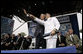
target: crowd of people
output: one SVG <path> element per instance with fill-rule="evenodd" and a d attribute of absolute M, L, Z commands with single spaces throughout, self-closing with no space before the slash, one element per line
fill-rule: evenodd
<path fill-rule="evenodd" d="M 2 34 L 1 39 L 1 50 L 18 50 L 25 49 L 29 49 L 29 47 L 32 41 L 32 37 L 30 36 L 25 37 L 23 36 L 19 33 L 17 36 L 14 34 Z"/>
<path fill-rule="evenodd" d="M 31 49 L 29 48 L 30 46 L 32 41 L 32 37 L 30 36 L 26 36 L 28 37 L 21 36 L 20 32 L 16 37 L 15 34 L 10 34 L 12 35 L 8 34 L 3 34 L 1 37 L 1 50 L 22 50 Z M 71 29 L 69 29 L 65 36 L 61 35 L 60 31 L 59 33 L 58 31 L 57 36 L 56 48 L 61 47 L 72 46 L 76 46 L 76 49 L 80 51 L 82 50 L 82 46 L 79 38 L 76 34 L 73 34 L 73 30 Z M 39 45 L 38 46 L 37 44 L 35 49 L 40 49 L 36 47 L 38 47 L 42 46 L 40 47 L 44 48 L 42 47 L 47 48 L 43 46 L 47 46 L 46 45 L 45 41 L 46 43 L 45 39 L 43 43 L 45 44 L 42 44 L 40 40 L 40 45 L 38 42 Z M 51 41 L 50 40 L 50 42 L 51 42 Z"/>

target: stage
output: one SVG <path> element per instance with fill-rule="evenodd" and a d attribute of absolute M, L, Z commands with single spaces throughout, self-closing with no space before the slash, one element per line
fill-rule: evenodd
<path fill-rule="evenodd" d="M 76 53 L 76 47 L 74 46 L 69 46 L 67 47 L 63 47 L 50 49 L 38 49 L 26 50 L 10 50 L 4 51 L 4 50 L 0 52 L 3 53 Z"/>

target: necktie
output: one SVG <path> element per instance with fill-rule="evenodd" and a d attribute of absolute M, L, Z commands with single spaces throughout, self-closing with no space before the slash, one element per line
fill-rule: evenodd
<path fill-rule="evenodd" d="M 61 42 L 60 35 L 59 37 L 59 41 Z"/>
<path fill-rule="evenodd" d="M 74 39 L 72 35 L 71 36 L 71 41 L 74 41 Z"/>

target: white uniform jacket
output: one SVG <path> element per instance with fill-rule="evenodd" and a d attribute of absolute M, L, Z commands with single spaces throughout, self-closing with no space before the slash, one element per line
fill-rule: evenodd
<path fill-rule="evenodd" d="M 36 18 L 34 20 L 39 23 L 43 25 L 44 25 L 45 28 L 44 33 L 45 34 L 49 33 L 54 29 L 55 29 L 59 30 L 60 26 L 60 24 L 56 17 L 51 17 L 46 20 L 46 21 Z"/>

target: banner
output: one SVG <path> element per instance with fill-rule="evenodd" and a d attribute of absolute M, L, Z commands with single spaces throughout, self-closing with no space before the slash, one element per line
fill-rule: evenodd
<path fill-rule="evenodd" d="M 63 16 L 57 17 L 57 18 L 60 23 L 60 30 L 59 30 L 64 37 L 66 33 L 67 33 L 68 29 L 72 29 L 72 25 L 70 21 L 70 16 L 68 14 L 67 16 Z"/>
<path fill-rule="evenodd" d="M 1 17 L 1 35 L 3 33 L 7 33 L 11 34 L 13 31 L 14 20 L 11 19 L 6 17 Z"/>

